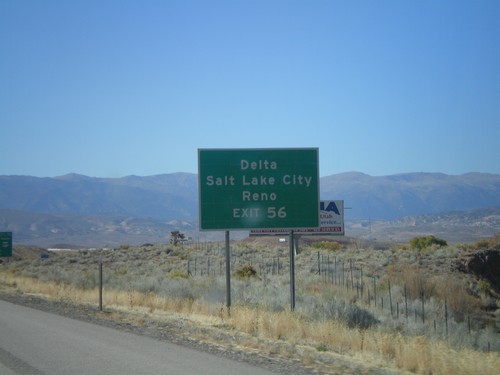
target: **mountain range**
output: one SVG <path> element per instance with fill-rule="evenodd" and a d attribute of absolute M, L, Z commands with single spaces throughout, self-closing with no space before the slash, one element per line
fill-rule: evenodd
<path fill-rule="evenodd" d="M 97 178 L 74 174 L 51 178 L 42 178 L 27 176 L 0 176 L 0 207 L 32 212 L 85 215 L 123 215 L 164 219 L 194 220 L 197 216 L 198 203 L 197 175 L 185 173 L 176 173 L 144 177 L 130 176 L 119 178 Z"/>
<path fill-rule="evenodd" d="M 322 199 L 344 199 L 346 207 L 352 207 L 352 212 L 347 212 L 349 217 L 358 219 L 367 218 L 386 220 L 393 220 L 408 216 L 453 211 L 459 211 L 490 207 L 500 206 L 500 174 L 471 173 L 460 175 L 448 175 L 440 173 L 409 173 L 378 177 L 356 172 L 338 174 L 321 178 L 320 186 Z"/>
<path fill-rule="evenodd" d="M 18 236 L 34 242 L 37 238 L 34 223 L 47 231 L 62 241 L 71 234 L 80 236 L 80 242 L 85 240 L 85 236 L 107 233 L 142 233 L 141 240 L 147 240 L 148 233 L 156 239 L 164 239 L 166 230 L 180 227 L 189 231 L 196 229 L 198 217 L 198 175 L 189 173 L 175 173 L 150 176 L 129 176 L 121 178 L 99 178 L 73 174 L 56 177 L 0 176 L 0 231 L 17 229 Z M 370 221 L 399 220 L 405 217 L 446 212 L 475 210 L 500 206 L 500 174 L 472 173 L 460 175 L 448 175 L 440 173 L 409 173 L 386 176 L 371 176 L 357 172 L 348 172 L 320 178 L 320 195 L 323 200 L 344 200 L 346 221 Z M 108 242 L 113 243 L 121 239 L 113 237 Z M 56 235 L 64 232 L 66 237 Z"/>

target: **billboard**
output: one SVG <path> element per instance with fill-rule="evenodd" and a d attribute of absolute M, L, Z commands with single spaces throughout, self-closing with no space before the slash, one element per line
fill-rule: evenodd
<path fill-rule="evenodd" d="M 199 185 L 199 224 L 200 230 L 260 229 L 271 228 L 319 227 L 319 169 L 317 148 L 297 148 L 293 149 L 198 149 Z"/>

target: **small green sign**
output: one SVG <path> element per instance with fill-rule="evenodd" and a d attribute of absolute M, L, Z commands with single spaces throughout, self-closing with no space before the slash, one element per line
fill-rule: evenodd
<path fill-rule="evenodd" d="M 199 196 L 200 230 L 211 230 L 314 227 L 319 227 L 319 172 L 317 148 L 300 148 L 296 149 L 198 149 L 199 175 Z"/>
<path fill-rule="evenodd" d="M 12 232 L 0 232 L 0 257 L 11 257 L 12 255 Z"/>

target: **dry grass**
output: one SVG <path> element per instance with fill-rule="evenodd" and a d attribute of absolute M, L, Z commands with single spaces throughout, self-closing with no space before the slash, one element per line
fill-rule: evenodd
<path fill-rule="evenodd" d="M 295 348 L 292 354 L 290 349 L 276 349 L 280 355 L 296 355 L 297 350 L 302 353 L 302 359 L 306 362 L 318 361 L 318 354 L 346 355 L 355 360 L 387 368 L 391 367 L 419 374 L 435 374 L 452 375 L 469 374 L 496 375 L 500 366 L 500 357 L 497 352 L 485 353 L 467 349 L 453 350 L 443 342 L 434 342 L 422 337 L 405 337 L 399 334 L 385 333 L 370 329 L 366 330 L 352 329 L 336 321 L 322 321 L 312 320 L 299 314 L 285 311 L 275 312 L 260 308 L 235 305 L 228 316 L 219 308 L 190 299 L 178 299 L 166 298 L 150 293 L 104 290 L 104 304 L 107 309 L 116 310 L 139 311 L 152 317 L 164 314 L 180 314 L 196 321 L 200 324 L 228 327 L 247 336 L 246 340 L 240 340 L 239 345 L 245 345 L 253 349 L 260 349 L 265 345 L 266 350 L 271 352 L 269 342 L 284 343 Z M 98 289 L 81 289 L 69 284 L 39 280 L 3 272 L 0 276 L 0 283 L 5 287 L 14 288 L 24 293 L 40 295 L 47 298 L 84 304 L 97 305 Z"/>
<path fill-rule="evenodd" d="M 500 316 L 500 309 L 488 311 L 483 309 L 486 299 L 473 291 L 481 289 L 472 276 L 450 271 L 465 247 L 454 247 L 425 252 L 392 249 L 372 251 L 352 247 L 347 249 L 302 251 L 296 259 L 297 307 L 294 313 L 289 311 L 288 245 L 272 245 L 272 239 L 258 238 L 258 242 L 242 241 L 233 245 L 232 270 L 247 268 L 257 271 L 232 278 L 233 304 L 230 315 L 225 307 L 224 252 L 220 245 L 180 248 L 161 244 L 145 248 L 125 248 L 52 254 L 49 259 L 23 258 L 21 253 L 12 261 L 0 264 L 0 287 L 71 303 L 98 306 L 98 262 L 104 262 L 104 286 L 103 303 L 108 316 L 140 326 L 158 321 L 158 327 L 190 327 L 189 337 L 219 345 L 297 359 L 323 373 L 344 373 L 338 369 L 338 362 L 356 363 L 362 368 L 371 367 L 423 374 L 497 374 L 500 367 L 500 339 L 494 328 Z M 489 297 L 488 306 L 499 306 L 500 300 Z"/>
<path fill-rule="evenodd" d="M 351 329 L 335 321 L 311 322 L 295 314 L 288 312 L 275 313 L 241 307 L 236 309 L 229 320 L 232 326 L 247 333 L 261 337 L 276 340 L 285 340 L 294 344 L 311 346 L 320 349 L 348 355 L 372 363 L 379 363 L 385 366 L 393 365 L 399 369 L 420 374 L 497 374 L 500 363 L 500 358 L 497 353 L 485 353 L 468 350 L 452 350 L 443 342 L 432 342 L 422 337 L 405 338 L 401 335 L 382 333 L 372 330 L 361 330 Z"/>

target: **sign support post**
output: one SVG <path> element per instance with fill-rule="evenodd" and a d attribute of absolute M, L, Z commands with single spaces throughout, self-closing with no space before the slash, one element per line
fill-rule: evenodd
<path fill-rule="evenodd" d="M 225 231 L 225 247 L 226 269 L 226 303 L 228 311 L 228 315 L 230 316 L 231 301 L 231 290 L 230 259 L 231 261 L 230 252 L 230 244 L 229 231 Z"/>
<path fill-rule="evenodd" d="M 291 311 L 293 312 L 295 308 L 295 272 L 294 251 L 294 233 L 292 229 L 290 232 L 289 244 L 290 246 L 290 295 Z"/>
<path fill-rule="evenodd" d="M 103 312 L 103 264 L 102 257 L 99 261 L 99 311 Z"/>

